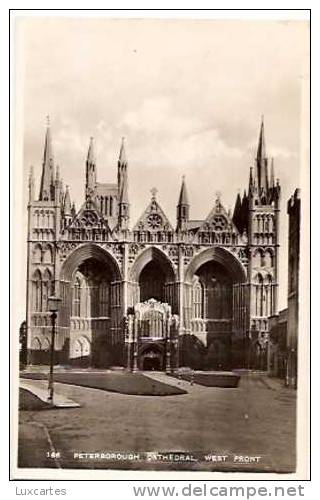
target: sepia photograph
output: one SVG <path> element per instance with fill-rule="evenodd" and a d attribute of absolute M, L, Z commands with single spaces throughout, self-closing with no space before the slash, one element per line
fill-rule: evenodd
<path fill-rule="evenodd" d="M 14 122 L 12 161 L 14 257 L 12 343 L 15 407 L 13 476 L 17 478 L 70 478 L 76 473 L 103 471 L 158 471 L 218 473 L 271 474 L 293 475 L 300 469 L 307 478 L 308 445 L 305 414 L 308 403 L 305 389 L 309 373 L 308 328 L 308 301 L 307 257 L 301 258 L 303 247 L 308 246 L 309 194 L 309 21 L 305 20 L 181 18 L 117 17 L 100 12 L 47 15 L 43 12 L 26 16 L 16 13 L 12 23 L 13 118 Z"/>

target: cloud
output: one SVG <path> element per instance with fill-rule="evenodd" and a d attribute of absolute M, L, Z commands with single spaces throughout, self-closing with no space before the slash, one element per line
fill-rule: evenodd
<path fill-rule="evenodd" d="M 284 236 L 287 229 L 285 202 L 299 182 L 300 88 L 304 57 L 308 43 L 308 25 L 304 23 L 218 21 L 130 20 L 41 18 L 26 20 L 18 49 L 24 64 L 24 81 L 24 176 L 32 163 L 39 183 L 41 171 L 46 115 L 50 113 L 56 160 L 78 206 L 82 203 L 84 194 L 85 161 L 90 135 L 95 136 L 99 181 L 114 182 L 121 137 L 126 135 L 128 152 L 132 224 L 140 214 L 150 198 L 150 188 L 155 185 L 159 190 L 159 200 L 173 223 L 182 174 L 186 174 L 192 218 L 205 217 L 211 207 L 217 190 L 222 192 L 222 200 L 227 205 L 233 206 L 237 190 L 247 188 L 249 171 L 256 149 L 261 114 L 265 115 L 267 151 L 275 157 L 276 174 L 283 186 L 283 202 L 281 221 Z M 286 256 L 283 252 L 282 278 L 285 284 Z M 26 205 L 27 185 L 25 181 L 24 201 Z"/>

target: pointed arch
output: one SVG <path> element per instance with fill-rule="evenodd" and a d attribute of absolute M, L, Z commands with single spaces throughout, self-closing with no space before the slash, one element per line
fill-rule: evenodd
<path fill-rule="evenodd" d="M 122 278 L 122 274 L 118 263 L 113 255 L 109 252 L 103 248 L 95 244 L 87 243 L 76 248 L 67 258 L 63 264 L 61 270 L 60 277 L 62 280 L 71 282 L 73 274 L 78 267 L 84 262 L 89 259 L 95 259 L 102 263 L 106 264 L 111 271 L 113 281 L 120 281 Z"/>
<path fill-rule="evenodd" d="M 46 336 L 43 340 L 42 345 L 42 350 L 47 351 L 51 350 L 50 349 L 51 344 L 49 339 Z"/>
<path fill-rule="evenodd" d="M 81 275 L 77 272 L 75 276 L 75 278 L 73 286 L 73 290 L 72 311 L 72 315 L 76 317 L 80 317 L 81 313 L 81 297 L 82 285 L 83 281 Z"/>
<path fill-rule="evenodd" d="M 202 265 L 210 261 L 214 261 L 222 265 L 228 272 L 230 276 L 235 283 L 246 282 L 246 270 L 242 264 L 232 253 L 225 249 L 220 247 L 214 247 L 205 249 L 194 257 L 189 264 L 186 271 L 185 278 L 187 282 L 192 283 L 193 276 Z"/>
<path fill-rule="evenodd" d="M 32 299 L 34 311 L 39 312 L 42 310 L 42 277 L 41 272 L 38 268 L 33 274 L 32 281 Z"/>
<path fill-rule="evenodd" d="M 32 340 L 31 347 L 32 350 L 41 351 L 42 349 L 41 343 L 39 338 L 38 337 L 34 337 Z"/>
<path fill-rule="evenodd" d="M 255 304 L 255 310 L 256 316 L 263 316 L 264 310 L 263 304 L 264 302 L 264 281 L 263 277 L 261 273 L 257 273 L 254 278 L 254 282 L 256 283 L 255 288 L 255 293 L 256 297 Z"/>
<path fill-rule="evenodd" d="M 53 252 L 52 248 L 50 244 L 48 244 L 44 247 L 43 254 L 43 260 L 42 258 L 43 263 L 48 264 L 54 263 L 53 262 Z"/>
<path fill-rule="evenodd" d="M 43 274 L 42 285 L 42 307 L 43 311 L 47 311 L 48 305 L 48 299 L 54 292 L 54 284 L 51 271 L 47 268 L 46 268 Z"/>
<path fill-rule="evenodd" d="M 169 258 L 163 251 L 156 247 L 148 247 L 139 254 L 133 264 L 130 271 L 130 280 L 134 282 L 138 282 L 141 273 L 145 266 L 153 261 L 158 264 L 162 272 L 164 273 L 166 281 L 170 282 L 174 282 L 176 277 L 176 273 L 172 262 Z"/>
<path fill-rule="evenodd" d="M 33 263 L 37 263 L 38 264 L 42 262 L 42 248 L 40 244 L 36 244 L 33 249 Z"/>
<path fill-rule="evenodd" d="M 272 249 L 270 248 L 268 248 L 265 252 L 265 265 L 268 267 L 273 267 L 274 265 L 274 253 Z"/>
<path fill-rule="evenodd" d="M 77 339 L 74 343 L 72 357 L 76 359 L 77 358 L 82 358 L 90 356 L 91 352 L 91 344 L 88 338 L 84 335 L 83 335 Z"/>
<path fill-rule="evenodd" d="M 193 279 L 192 286 L 192 295 L 193 313 L 193 317 L 197 319 L 199 318 L 203 318 L 204 294 L 203 285 L 200 280 L 199 276 L 195 275 Z"/>

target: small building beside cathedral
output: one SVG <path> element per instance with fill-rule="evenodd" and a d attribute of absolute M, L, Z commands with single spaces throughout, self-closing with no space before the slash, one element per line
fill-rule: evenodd
<path fill-rule="evenodd" d="M 256 368 L 264 370 L 267 366 L 267 345 L 269 338 L 269 317 L 277 313 L 279 236 L 280 184 L 275 180 L 273 162 L 266 154 L 264 124 L 262 120 L 254 165 L 249 170 L 248 191 L 237 195 L 233 215 L 225 209 L 219 196 L 207 209 L 208 215 L 202 220 L 192 219 L 192 202 L 189 198 L 185 178 L 177 192 L 177 211 L 174 223 L 161 207 L 154 189 L 149 203 L 138 221 L 130 221 L 130 204 L 134 204 L 134 199 L 129 199 L 129 165 L 123 140 L 121 145 L 117 168 L 116 183 L 102 183 L 98 181 L 94 139 L 90 140 L 85 169 L 85 198 L 78 210 L 72 202 L 69 188 L 64 186 L 54 159 L 50 125 L 46 133 L 39 194 L 35 194 L 35 179 L 32 171 L 29 178 L 27 264 L 27 307 L 26 320 L 28 364 L 49 363 L 51 324 L 47 297 L 55 295 L 61 298 L 55 337 L 55 362 L 63 365 L 104 367 L 122 366 L 130 370 L 163 370 L 170 372 L 182 367 L 203 370 L 226 370 L 234 368 Z"/>

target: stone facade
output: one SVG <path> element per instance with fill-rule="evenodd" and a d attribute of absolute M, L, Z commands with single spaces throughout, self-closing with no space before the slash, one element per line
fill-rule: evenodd
<path fill-rule="evenodd" d="M 232 367 L 266 367 L 266 347 L 269 335 L 268 317 L 277 312 L 280 185 L 274 180 L 273 161 L 266 156 L 264 128 L 262 121 L 254 166 L 250 170 L 248 190 L 237 196 L 233 214 L 226 211 L 219 195 L 205 220 L 192 220 L 185 178 L 183 179 L 177 205 L 176 225 L 172 224 L 162 209 L 153 190 L 149 205 L 135 225 L 130 226 L 130 207 L 128 191 L 129 172 L 124 141 L 122 141 L 117 168 L 117 182 L 113 184 L 98 183 L 94 142 L 91 138 L 85 169 L 85 199 L 78 211 L 71 202 L 69 188 L 64 188 L 53 154 L 50 126 L 47 127 L 39 195 L 35 197 L 35 179 L 31 170 L 29 183 L 27 263 L 27 312 L 26 316 L 28 356 L 28 363 L 43 363 L 48 358 L 51 326 L 47 302 L 49 296 L 55 294 L 62 299 L 56 332 L 55 359 L 57 363 L 100 366 L 121 365 L 133 370 L 144 369 L 174 370 L 180 366 L 202 369 L 228 369 Z"/>
<path fill-rule="evenodd" d="M 287 333 L 287 348 L 288 356 L 286 378 L 286 383 L 288 386 L 297 387 L 297 360 L 298 338 L 299 304 L 299 275 L 300 253 L 300 190 L 296 189 L 292 197 L 288 200 L 287 211 L 289 218 L 289 230 L 288 239 L 289 243 L 288 260 L 288 310 Z"/>

